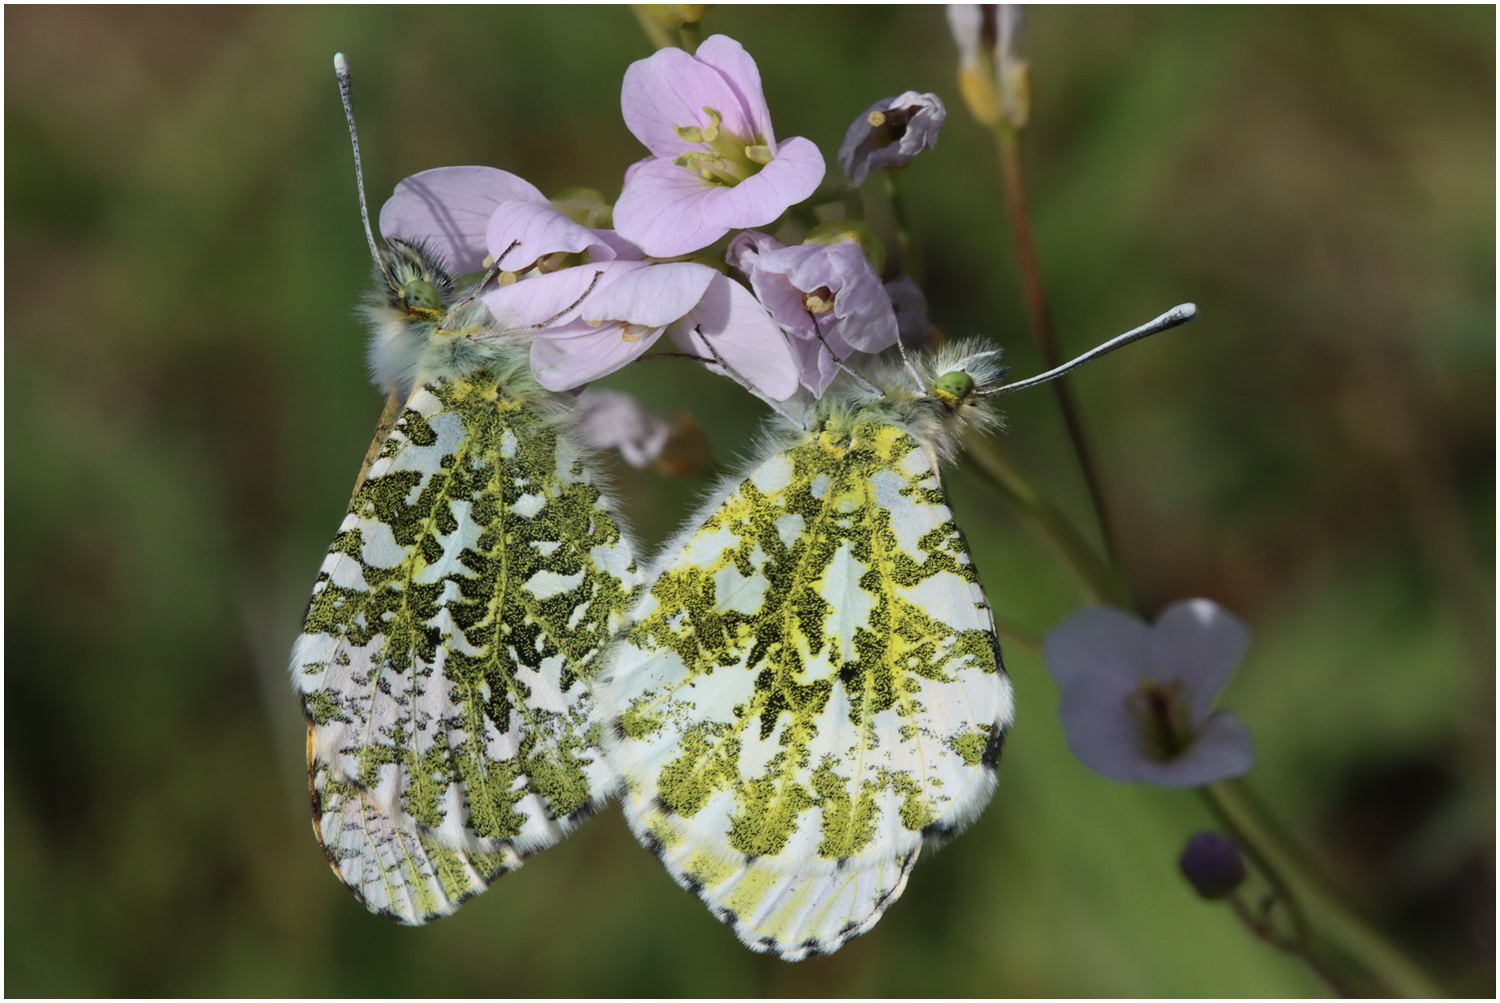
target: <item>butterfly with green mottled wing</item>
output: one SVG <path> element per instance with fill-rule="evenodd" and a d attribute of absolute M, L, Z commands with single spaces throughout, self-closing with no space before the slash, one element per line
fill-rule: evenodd
<path fill-rule="evenodd" d="M 483 304 L 459 292 L 435 251 L 394 238 L 377 248 L 366 215 L 366 232 L 376 264 L 377 294 L 364 310 L 372 328 L 371 362 L 391 397 L 345 517 L 321 567 L 290 668 L 309 722 L 307 752 L 315 831 L 336 873 L 371 910 L 414 925 L 447 914 L 531 854 L 555 843 L 613 793 L 616 776 L 601 756 L 588 679 L 638 580 L 631 542 L 576 427 L 573 399 L 543 389 L 532 376 L 525 337 L 473 339 L 496 331 Z M 348 107 L 347 64 L 335 60 Z"/>

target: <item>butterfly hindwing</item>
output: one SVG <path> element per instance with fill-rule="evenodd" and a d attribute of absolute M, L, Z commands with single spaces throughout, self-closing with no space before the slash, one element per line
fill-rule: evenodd
<path fill-rule="evenodd" d="M 583 450 L 574 443 L 558 401 L 533 383 L 522 353 L 432 381 L 414 391 L 360 485 L 322 569 L 293 658 L 293 675 L 310 719 L 309 762 L 322 840 L 342 879 L 373 907 L 413 924 L 447 913 L 494 876 L 555 842 L 613 791 L 614 773 L 601 757 L 586 675 L 616 626 L 636 577 L 629 546 Z"/>
<path fill-rule="evenodd" d="M 400 813 L 381 808 L 367 790 L 336 774 L 328 764 L 314 759 L 309 782 L 314 809 L 314 829 L 335 871 L 371 911 L 410 923 L 449 914 L 467 899 L 483 891 L 494 878 L 521 865 L 521 857 L 512 847 L 503 844 L 493 851 L 444 845 Z"/>
<path fill-rule="evenodd" d="M 790 960 L 831 950 L 868 929 L 901 891 L 924 838 L 952 833 L 978 814 L 994 789 L 994 761 L 1012 708 L 986 597 L 943 493 L 933 452 L 911 431 L 874 410 L 866 419 L 836 423 L 784 440 L 750 473 L 711 502 L 703 521 L 669 545 L 600 678 L 602 708 L 615 719 L 607 750 L 627 783 L 626 811 L 633 828 L 683 886 L 695 891 L 749 946 Z"/>

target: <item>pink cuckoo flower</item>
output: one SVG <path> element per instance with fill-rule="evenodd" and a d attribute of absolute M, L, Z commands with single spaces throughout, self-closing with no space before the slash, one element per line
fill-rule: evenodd
<path fill-rule="evenodd" d="M 650 151 L 652 156 L 632 166 L 613 214 L 618 231 L 653 257 L 686 255 L 712 243 L 732 229 L 767 225 L 814 192 L 826 172 L 823 157 L 811 140 L 799 137 L 777 143 L 756 64 L 737 41 L 718 34 L 704 41 L 694 56 L 675 48 L 664 49 L 628 67 L 622 89 L 622 112 L 628 128 Z"/>

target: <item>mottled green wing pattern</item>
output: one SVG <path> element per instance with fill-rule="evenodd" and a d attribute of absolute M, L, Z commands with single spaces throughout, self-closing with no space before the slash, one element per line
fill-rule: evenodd
<path fill-rule="evenodd" d="M 978 814 L 993 793 L 995 763 L 1013 709 L 986 598 L 942 490 L 932 453 L 906 430 L 871 418 L 842 433 L 814 432 L 765 460 L 656 563 L 653 585 L 637 604 L 598 684 L 602 710 L 613 724 L 605 749 L 627 783 L 626 812 L 635 832 L 683 886 L 695 892 L 748 946 L 792 960 L 832 950 L 871 927 L 902 889 L 924 839 L 952 834 Z"/>
<path fill-rule="evenodd" d="M 368 792 L 349 779 L 338 776 L 327 763 L 311 759 L 310 790 L 314 806 L 314 829 L 335 871 L 373 911 L 415 922 L 407 917 L 431 918 L 451 913 L 464 901 L 486 889 L 493 878 L 521 866 L 522 858 L 512 846 L 500 842 L 494 851 L 443 845 L 432 834 L 400 813 L 383 809 Z"/>
<path fill-rule="evenodd" d="M 359 489 L 320 572 L 291 668 L 310 722 L 309 762 L 319 834 L 337 872 L 373 909 L 413 924 L 447 913 L 494 876 L 556 841 L 611 793 L 617 778 L 602 757 L 587 679 L 637 580 L 630 547 L 583 453 L 538 402 L 546 394 L 522 373 L 503 383 L 495 371 L 482 367 L 466 375 L 438 380 L 414 392 Z"/>

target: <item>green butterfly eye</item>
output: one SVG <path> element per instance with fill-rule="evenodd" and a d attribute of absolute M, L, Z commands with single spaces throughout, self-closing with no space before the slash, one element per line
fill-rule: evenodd
<path fill-rule="evenodd" d="M 933 389 L 938 395 L 956 398 L 961 400 L 968 398 L 975 390 L 975 381 L 968 373 L 961 371 L 954 371 L 944 374 L 935 381 Z"/>
<path fill-rule="evenodd" d="M 416 279 L 407 283 L 404 290 L 404 297 L 408 305 L 417 309 L 434 311 L 441 310 L 442 306 L 440 294 L 434 285 L 424 280 Z"/>

